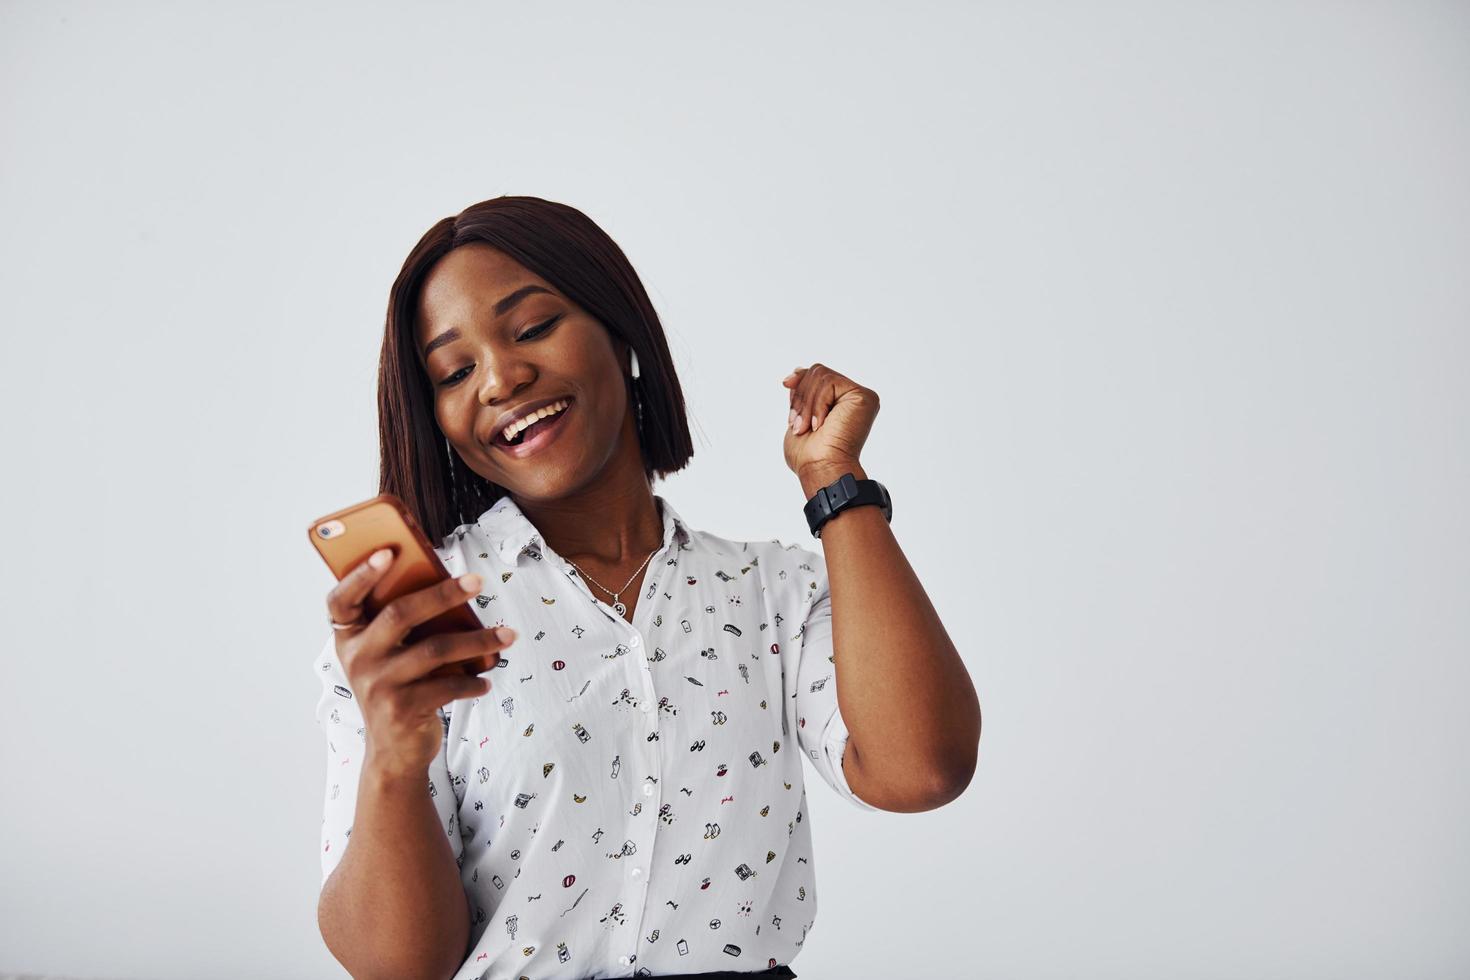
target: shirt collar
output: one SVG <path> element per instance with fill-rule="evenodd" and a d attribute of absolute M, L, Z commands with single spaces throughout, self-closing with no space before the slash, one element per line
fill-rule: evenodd
<path fill-rule="evenodd" d="M 523 553 L 534 552 L 539 555 L 544 542 L 540 533 L 510 496 L 506 494 L 501 497 L 477 519 L 477 526 L 487 535 L 491 547 L 508 565 L 516 565 Z M 681 547 L 689 542 L 692 530 L 667 500 L 660 495 L 654 494 L 656 505 L 661 507 L 663 527 L 661 546 L 665 547 L 675 540 Z"/>

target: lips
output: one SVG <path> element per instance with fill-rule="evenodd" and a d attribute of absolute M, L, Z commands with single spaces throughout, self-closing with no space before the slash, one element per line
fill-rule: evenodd
<path fill-rule="evenodd" d="M 503 436 L 503 429 L 497 429 L 490 443 L 493 448 L 515 458 L 519 458 L 531 455 L 539 451 L 558 436 L 567 423 L 567 418 L 575 409 L 577 405 L 574 399 L 567 397 L 567 407 L 540 425 L 540 431 L 526 437 L 518 444 L 507 443 Z"/>

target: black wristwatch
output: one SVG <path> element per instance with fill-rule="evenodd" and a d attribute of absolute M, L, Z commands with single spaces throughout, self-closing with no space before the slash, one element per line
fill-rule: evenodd
<path fill-rule="evenodd" d="M 870 479 L 858 479 L 849 471 L 830 484 L 817 490 L 803 507 L 812 535 L 820 539 L 822 526 L 835 515 L 851 507 L 870 504 L 879 506 L 886 520 L 891 523 L 892 508 L 889 493 L 880 482 Z"/>

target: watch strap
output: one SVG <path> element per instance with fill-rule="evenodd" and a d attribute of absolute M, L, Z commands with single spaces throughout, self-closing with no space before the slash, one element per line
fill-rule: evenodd
<path fill-rule="evenodd" d="M 866 505 L 875 505 L 881 508 L 887 521 L 891 521 L 891 503 L 888 493 L 880 482 L 870 479 L 858 479 L 849 471 L 827 486 L 818 489 L 803 507 L 813 537 L 821 538 L 821 527 L 837 514 L 851 507 Z"/>

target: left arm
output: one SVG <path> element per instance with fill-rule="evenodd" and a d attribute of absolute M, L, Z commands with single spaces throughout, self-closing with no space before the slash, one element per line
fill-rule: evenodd
<path fill-rule="evenodd" d="M 844 760 L 845 776 L 856 795 L 876 806 L 899 813 L 934 809 L 958 797 L 968 785 L 976 765 L 982 718 L 977 694 L 963 662 L 879 507 L 858 505 L 835 516 L 823 526 L 821 536 L 831 595 L 834 660 L 839 708 L 851 734 Z M 868 476 L 856 458 L 846 463 L 828 458 L 802 466 L 799 475 L 805 500 L 847 471 L 860 480 Z"/>

